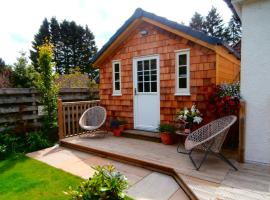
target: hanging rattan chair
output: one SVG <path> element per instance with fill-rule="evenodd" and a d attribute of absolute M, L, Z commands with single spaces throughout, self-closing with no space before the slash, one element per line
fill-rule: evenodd
<path fill-rule="evenodd" d="M 176 150 L 180 153 L 189 155 L 189 157 L 191 161 L 196 169 L 197 170 L 199 170 L 203 163 L 207 158 L 207 157 L 210 153 L 216 156 L 221 159 L 228 164 L 234 169 L 237 170 L 237 168 L 220 152 L 224 141 L 231 126 L 236 122 L 237 118 L 236 116 L 231 115 L 229 116 L 223 117 L 213 121 L 207 124 L 196 130 L 188 135 L 185 141 L 185 149 L 186 151 L 184 152 L 180 150 L 180 143 Z M 195 149 L 199 149 L 205 151 L 203 158 L 199 164 L 196 164 L 193 158 L 192 157 L 192 153 Z"/>
<path fill-rule="evenodd" d="M 92 136 L 96 136 L 100 135 L 104 136 L 107 132 L 107 131 L 104 125 L 106 125 L 105 124 L 107 113 L 105 108 L 100 106 L 95 106 L 88 109 L 84 112 L 80 118 L 79 123 L 80 127 L 84 130 L 86 131 L 81 134 L 80 133 L 80 137 L 82 135 Z"/>

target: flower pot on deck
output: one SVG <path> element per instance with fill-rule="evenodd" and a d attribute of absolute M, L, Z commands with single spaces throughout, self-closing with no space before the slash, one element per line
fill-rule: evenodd
<path fill-rule="evenodd" d="M 161 132 L 160 134 L 162 143 L 166 145 L 172 145 L 174 143 L 173 136 L 173 135 L 167 132 Z"/>
<path fill-rule="evenodd" d="M 122 132 L 120 127 L 118 128 L 114 128 L 113 131 L 113 135 L 117 137 L 120 137 L 121 136 L 121 132 Z"/>

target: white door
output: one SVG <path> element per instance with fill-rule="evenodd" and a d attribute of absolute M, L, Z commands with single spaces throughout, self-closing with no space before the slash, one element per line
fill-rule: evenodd
<path fill-rule="evenodd" d="M 152 131 L 157 131 L 158 124 L 160 123 L 160 111 L 159 76 L 159 56 L 144 56 L 146 57 L 133 58 L 133 70 L 134 92 L 134 128 L 136 129 Z"/>

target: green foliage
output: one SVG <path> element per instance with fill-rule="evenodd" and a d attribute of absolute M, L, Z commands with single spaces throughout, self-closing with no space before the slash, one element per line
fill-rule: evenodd
<path fill-rule="evenodd" d="M 7 146 L 3 144 L 0 144 L 0 160 L 4 159 L 6 157 L 7 153 Z"/>
<path fill-rule="evenodd" d="M 163 123 L 165 124 L 159 124 L 158 130 L 159 132 L 163 132 L 174 133 L 175 129 L 175 126 L 171 124 L 167 124 Z"/>
<path fill-rule="evenodd" d="M 44 106 L 44 110 L 45 114 L 43 121 L 43 125 L 46 131 L 56 126 L 57 120 L 57 107 L 58 87 L 54 83 L 55 79 L 55 75 L 53 72 L 54 63 L 52 62 L 53 60 L 53 48 L 51 44 L 47 42 L 39 48 L 39 55 L 38 62 L 40 69 L 40 75 L 38 78 L 37 87 L 40 93 L 41 97 L 41 102 Z"/>
<path fill-rule="evenodd" d="M 1 169 L 0 178 L 0 200 L 18 200 L 22 199 L 31 200 L 66 200 L 67 198 L 63 192 L 66 188 L 68 186 L 76 187 L 82 180 L 81 178 L 72 175 L 59 169 L 57 169 L 46 164 L 30 158 L 20 154 L 16 154 L 11 156 L 0 162 L 0 171 Z"/>
<path fill-rule="evenodd" d="M 12 66 L 13 70 L 13 77 L 12 81 L 13 87 L 26 88 L 35 87 L 36 78 L 38 75 L 33 66 L 28 64 L 28 60 L 26 54 L 26 52 L 20 52 L 20 57 L 17 58 L 17 62 Z"/>
<path fill-rule="evenodd" d="M 91 65 L 90 61 L 94 54 L 96 53 L 97 49 L 95 42 L 93 33 L 89 29 L 87 26 L 83 27 L 77 24 L 73 21 L 69 22 L 70 21 L 65 20 L 59 24 L 56 18 L 51 18 L 50 23 L 46 18 L 43 22 L 38 32 L 35 36 L 33 43 L 33 50 L 30 51 L 32 63 L 39 72 L 40 68 L 38 64 L 38 57 L 39 55 L 38 46 L 43 45 L 47 39 L 54 47 L 53 54 L 54 52 L 55 71 L 60 74 L 70 74 L 71 70 L 78 66 L 81 72 L 82 73 L 86 73 L 90 75 L 91 79 L 96 76 L 96 72 Z"/>
<path fill-rule="evenodd" d="M 204 19 L 202 15 L 197 12 L 195 12 L 191 19 L 189 26 L 194 29 L 199 31 L 203 31 Z"/>
<path fill-rule="evenodd" d="M 241 24 L 239 20 L 237 20 L 235 16 L 232 16 L 229 22 L 228 27 L 229 35 L 227 39 L 227 42 L 232 45 L 234 45 L 238 43 L 241 39 L 242 35 L 242 31 Z"/>
<path fill-rule="evenodd" d="M 4 68 L 5 68 L 6 65 L 4 60 L 1 58 L 0 59 L 0 71 Z"/>
<path fill-rule="evenodd" d="M 31 152 L 35 151 L 49 147 L 49 143 L 48 139 L 44 133 L 40 131 L 36 131 L 32 132 L 29 132 L 27 135 L 27 147 L 29 152 Z"/>
<path fill-rule="evenodd" d="M 94 168 L 96 171 L 93 177 L 86 181 L 81 183 L 81 184 L 77 190 L 72 190 L 72 188 L 67 192 L 65 193 L 68 194 L 72 199 L 79 200 L 122 200 L 127 199 L 126 194 L 125 196 L 124 190 L 126 190 L 128 186 L 128 183 L 126 177 L 119 172 L 116 172 L 114 167 L 110 165 L 106 166 L 99 166 Z"/>

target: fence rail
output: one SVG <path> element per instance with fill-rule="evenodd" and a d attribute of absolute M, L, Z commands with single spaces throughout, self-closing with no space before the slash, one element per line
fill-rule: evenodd
<path fill-rule="evenodd" d="M 99 100 L 86 101 L 68 102 L 64 102 L 63 103 L 61 99 L 58 99 L 58 124 L 59 130 L 58 128 L 59 134 L 59 138 L 62 139 L 66 137 L 70 137 L 76 135 L 77 135 L 83 132 L 79 125 L 79 120 L 84 111 L 91 107 L 96 106 L 100 104 Z"/>
<path fill-rule="evenodd" d="M 40 126 L 40 120 L 41 116 L 38 115 L 38 108 L 41 104 L 39 94 L 37 90 L 32 88 L 0 88 L 0 131 L 8 127 L 10 128 L 14 128 L 18 126 L 22 126 L 27 129 L 35 128 Z M 98 99 L 99 97 L 99 89 L 94 89 L 90 90 L 87 88 L 64 88 L 59 91 L 59 97 L 64 101 L 80 101 Z"/>

